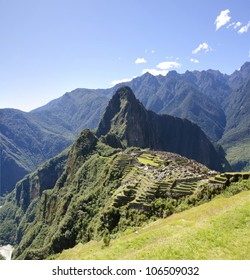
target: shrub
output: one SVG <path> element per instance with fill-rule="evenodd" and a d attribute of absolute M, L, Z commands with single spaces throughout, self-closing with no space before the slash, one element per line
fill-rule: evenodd
<path fill-rule="evenodd" d="M 106 229 L 103 236 L 103 239 L 104 247 L 108 247 L 110 245 L 111 237 L 108 231 Z"/>

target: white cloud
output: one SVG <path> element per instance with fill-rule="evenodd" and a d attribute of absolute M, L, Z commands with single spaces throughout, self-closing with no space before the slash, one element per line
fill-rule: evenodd
<path fill-rule="evenodd" d="M 226 28 L 228 29 L 236 24 L 235 23 L 235 22 L 228 24 Z"/>
<path fill-rule="evenodd" d="M 192 51 L 192 54 L 196 54 L 203 50 L 205 52 L 211 51 L 212 50 L 210 46 L 209 48 L 209 45 L 205 42 L 203 43 L 201 43 L 197 48 Z"/>
<path fill-rule="evenodd" d="M 220 15 L 218 16 L 217 17 L 214 23 L 215 23 L 216 27 L 216 31 L 217 30 L 229 22 L 231 18 L 229 15 L 230 11 L 228 8 L 227 10 L 221 11 Z"/>
<path fill-rule="evenodd" d="M 226 26 L 228 27 L 225 28 L 229 29 L 231 26 L 234 30 L 235 29 L 239 28 L 242 24 L 242 23 L 238 21 L 239 22 L 234 22 Z"/>
<path fill-rule="evenodd" d="M 149 73 L 155 76 L 160 75 L 161 75 L 165 76 L 168 72 L 168 70 L 164 70 L 152 69 L 143 69 L 142 74 L 144 74 L 148 72 Z"/>
<path fill-rule="evenodd" d="M 140 64 L 148 62 L 144 59 L 146 58 L 137 58 L 135 61 L 136 64 Z"/>
<path fill-rule="evenodd" d="M 250 20 L 246 25 L 242 26 L 242 22 L 238 21 L 237 22 L 233 22 L 227 25 L 227 29 L 232 28 L 235 30 L 239 28 L 241 29 L 238 30 L 238 34 L 242 34 L 248 32 L 248 30 L 250 26 Z"/>
<path fill-rule="evenodd" d="M 126 79 L 116 80 L 111 82 L 111 85 L 114 86 L 117 84 L 122 83 L 128 82 L 132 80 L 134 78 L 129 79 L 125 78 Z"/>
<path fill-rule="evenodd" d="M 247 32 L 250 26 L 250 20 L 245 26 L 241 27 L 238 31 L 239 34 L 242 34 Z"/>
<path fill-rule="evenodd" d="M 191 62 L 196 64 L 199 63 L 199 60 L 191 58 L 190 60 Z"/>
<path fill-rule="evenodd" d="M 180 68 L 181 66 L 181 64 L 174 61 L 165 61 L 160 63 L 155 67 L 157 68 L 149 69 L 143 69 L 142 74 L 149 73 L 156 76 L 157 75 L 164 75 L 164 76 L 168 73 L 170 69 L 175 68 Z"/>
<path fill-rule="evenodd" d="M 181 67 L 181 64 L 174 61 L 167 61 L 159 63 L 156 67 L 162 70 L 168 70 L 172 68 L 177 68 Z"/>
<path fill-rule="evenodd" d="M 242 25 L 242 23 L 238 21 L 238 22 L 235 23 L 234 28 L 235 29 L 236 29 Z"/>

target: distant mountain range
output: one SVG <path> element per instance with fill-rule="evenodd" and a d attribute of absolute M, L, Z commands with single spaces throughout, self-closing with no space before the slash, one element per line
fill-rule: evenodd
<path fill-rule="evenodd" d="M 117 85 L 109 89 L 77 89 L 43 106 L 28 113 L 13 109 L 0 109 L 0 143 L 1 165 L 0 190 L 1 194 L 8 192 L 14 187 L 15 183 L 28 173 L 32 171 L 44 161 L 56 155 L 73 142 L 80 131 L 84 128 L 95 129 L 109 101 L 118 88 L 122 85 L 127 85 L 132 89 L 136 96 L 146 108 L 160 114 L 168 114 L 176 117 L 185 118 L 200 126 L 211 141 L 220 145 L 224 148 L 227 158 L 234 170 L 250 169 L 250 126 L 249 122 L 250 108 L 250 63 L 246 62 L 242 67 L 231 75 L 226 75 L 214 70 L 186 72 L 183 75 L 171 70 L 166 76 L 154 76 L 148 73 L 134 79 L 130 82 Z"/>

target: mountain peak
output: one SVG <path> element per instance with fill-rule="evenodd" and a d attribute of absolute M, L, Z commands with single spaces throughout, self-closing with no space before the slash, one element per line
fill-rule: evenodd
<path fill-rule="evenodd" d="M 250 73 L 250 62 L 246 62 L 241 66 L 240 71 L 240 72 L 244 73 L 246 75 Z"/>
<path fill-rule="evenodd" d="M 123 86 L 119 88 L 118 89 L 115 94 L 114 97 L 114 98 L 119 97 L 120 99 L 124 99 L 128 101 L 135 101 L 136 99 L 136 98 L 133 92 L 130 87 L 126 86 Z"/>
<path fill-rule="evenodd" d="M 250 62 L 245 62 L 240 68 L 240 69 L 233 72 L 230 76 L 230 86 L 234 89 L 238 88 L 245 80 L 246 79 L 248 79 L 250 72 Z"/>
<path fill-rule="evenodd" d="M 124 135 L 127 124 L 132 120 L 136 119 L 135 115 L 141 110 L 145 110 L 142 104 L 136 98 L 133 92 L 129 86 L 123 86 L 118 89 L 109 102 L 105 112 L 99 123 L 96 133 L 98 137 L 105 135 L 109 133 L 113 133 L 120 137 Z"/>
<path fill-rule="evenodd" d="M 199 127 L 189 121 L 167 115 L 158 115 L 151 111 L 146 110 L 144 106 L 136 99 L 132 90 L 128 86 L 124 86 L 118 89 L 110 101 L 96 131 L 96 136 L 98 137 L 110 134 L 116 135 L 124 146 L 134 146 L 144 148 L 150 148 L 155 150 L 170 151 L 195 160 L 206 165 L 210 168 L 218 170 L 222 170 L 222 159 L 213 146 Z"/>

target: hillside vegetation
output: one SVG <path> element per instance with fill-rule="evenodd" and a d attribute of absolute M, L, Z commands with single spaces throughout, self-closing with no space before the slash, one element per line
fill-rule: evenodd
<path fill-rule="evenodd" d="M 71 248 L 80 243 L 86 243 L 92 240 L 101 240 L 103 237 L 107 246 L 111 238 L 132 227 L 138 227 L 152 220 L 164 217 L 206 201 L 220 193 L 234 181 L 238 181 L 249 178 L 249 173 L 231 173 L 219 174 L 194 161 L 173 153 L 131 147 L 126 149 L 114 148 L 106 144 L 106 141 L 119 141 L 115 136 L 97 138 L 90 130 L 84 130 L 68 152 L 67 151 L 49 161 L 17 184 L 15 189 L 5 200 L 0 212 L 0 244 L 4 245 L 9 243 L 16 246 L 12 256 L 16 259 L 43 259 L 53 254 L 59 253 L 64 249 Z"/>
<path fill-rule="evenodd" d="M 207 260 L 211 259 L 236 260 L 249 260 L 250 256 L 250 213 L 249 209 L 250 201 L 250 191 L 246 191 L 231 197 L 222 197 L 216 198 L 209 202 L 180 213 L 175 214 L 165 219 L 161 219 L 139 228 L 129 230 L 120 234 L 110 242 L 109 246 L 104 246 L 103 241 L 91 241 L 86 244 L 79 244 L 71 249 L 63 251 L 60 255 L 54 256 L 55 258 L 68 260 L 77 259 L 100 259 L 104 260 L 113 259 L 138 259 L 142 260 L 153 259 L 161 260 L 166 259 L 198 259 Z"/>

